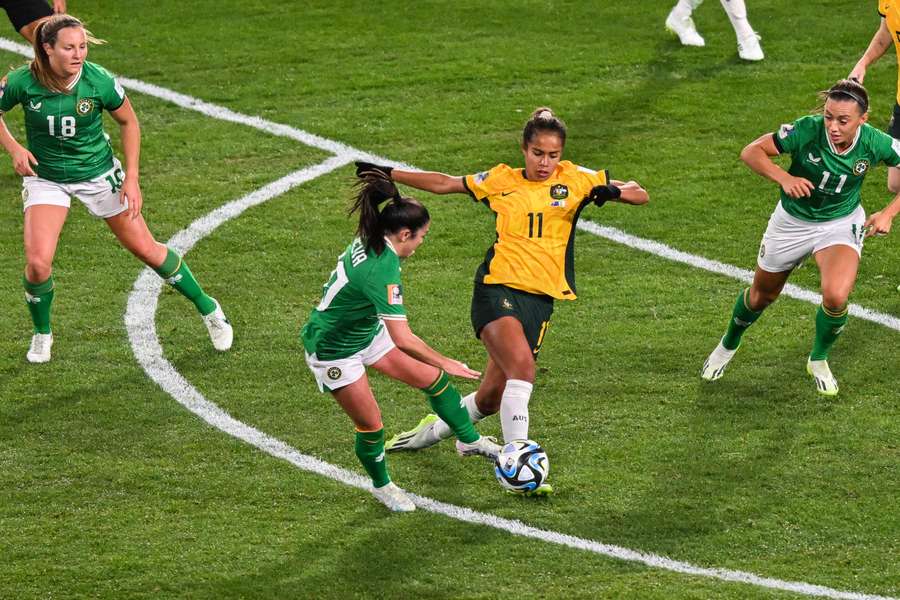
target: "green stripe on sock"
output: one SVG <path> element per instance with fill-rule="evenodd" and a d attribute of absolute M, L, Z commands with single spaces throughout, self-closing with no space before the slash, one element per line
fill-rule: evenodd
<path fill-rule="evenodd" d="M 169 248 L 167 255 L 162 265 L 154 269 L 163 278 L 175 289 L 194 304 L 201 315 L 207 315 L 213 312 L 216 307 L 215 302 L 204 291 L 196 279 L 185 261 Z"/>
<path fill-rule="evenodd" d="M 423 390 L 433 410 L 450 428 L 461 441 L 468 443 L 478 440 L 480 436 L 472 424 L 467 410 L 458 391 L 450 381 L 446 373 L 442 370 L 440 375 L 434 383 Z"/>
<path fill-rule="evenodd" d="M 815 337 L 813 347 L 809 357 L 812 360 L 827 360 L 830 350 L 843 330 L 849 318 L 849 313 L 846 307 L 839 311 L 830 310 L 822 305 L 817 308 L 815 323 Z"/>

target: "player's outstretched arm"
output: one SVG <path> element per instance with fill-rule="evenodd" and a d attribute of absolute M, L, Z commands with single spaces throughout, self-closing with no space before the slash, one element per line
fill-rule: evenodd
<path fill-rule="evenodd" d="M 648 203 L 650 199 L 649 194 L 638 182 L 632 180 L 625 182 L 614 180 L 611 183 L 620 189 L 620 193 L 619 202 L 635 205 L 642 205 Z"/>
<path fill-rule="evenodd" d="M 436 194 L 467 193 L 462 177 L 452 176 L 436 172 L 406 171 L 386 166 L 360 161 L 356 161 L 356 175 L 361 176 L 368 171 L 379 171 L 396 182 Z"/>
<path fill-rule="evenodd" d="M 867 68 L 881 57 L 892 43 L 892 38 L 891 33 L 887 26 L 884 18 L 882 18 L 880 25 L 863 55 L 856 64 L 848 76 L 848 78 L 857 80 L 861 85 L 864 81 Z"/>
<path fill-rule="evenodd" d="M 446 371 L 450 375 L 473 379 L 478 379 L 482 373 L 471 369 L 463 363 L 445 356 L 433 349 L 412 332 L 406 320 L 394 319 L 385 319 L 385 324 L 392 340 L 400 350 L 416 359 Z"/>
<path fill-rule="evenodd" d="M 869 216 L 865 223 L 866 231 L 866 238 L 875 235 L 880 236 L 887 235 L 891 229 L 893 219 L 900 211 L 900 194 L 897 194 L 894 198 L 884 209 Z"/>
<path fill-rule="evenodd" d="M 779 155 L 779 151 L 775 144 L 773 134 L 768 132 L 747 145 L 742 151 L 740 157 L 753 171 L 779 184 L 787 195 L 793 198 L 807 197 L 811 195 L 815 186 L 807 179 L 793 176 L 772 161 L 771 157 Z"/>

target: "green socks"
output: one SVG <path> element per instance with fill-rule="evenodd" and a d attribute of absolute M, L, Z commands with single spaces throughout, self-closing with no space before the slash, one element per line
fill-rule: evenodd
<path fill-rule="evenodd" d="M 742 335 L 761 315 L 762 311 L 756 312 L 751 310 L 747 305 L 747 296 L 749 292 L 749 288 L 742 291 L 738 297 L 733 310 L 732 317 L 722 341 L 723 346 L 729 350 L 734 350 L 739 346 Z"/>
<path fill-rule="evenodd" d="M 194 304 L 200 313 L 205 316 L 213 312 L 216 307 L 215 303 L 203 290 L 193 275 L 185 261 L 169 248 L 167 255 L 162 265 L 154 269 L 158 274 L 180 293 Z"/>
<path fill-rule="evenodd" d="M 473 426 L 466 408 L 457 389 L 453 386 L 445 372 L 441 371 L 440 376 L 432 385 L 422 390 L 427 397 L 433 410 L 450 428 L 459 440 L 466 443 L 471 443 L 478 440 L 480 436 Z"/>
<path fill-rule="evenodd" d="M 378 488 L 387 485 L 391 481 L 387 471 L 384 447 L 385 436 L 383 428 L 373 432 L 366 432 L 356 431 L 355 453 L 363 466 L 372 479 L 374 487 Z"/>
<path fill-rule="evenodd" d="M 51 334 L 50 321 L 50 317 L 52 301 L 54 296 L 54 284 L 52 276 L 42 283 L 35 284 L 30 282 L 23 275 L 23 284 L 26 295 L 26 300 L 33 323 L 34 329 L 34 333 L 47 334 Z"/>
<path fill-rule="evenodd" d="M 810 360 L 827 360 L 829 351 L 842 331 L 849 318 L 847 306 L 838 311 L 834 311 L 820 304 L 816 314 L 816 330 L 814 343 L 812 351 L 809 356 Z"/>

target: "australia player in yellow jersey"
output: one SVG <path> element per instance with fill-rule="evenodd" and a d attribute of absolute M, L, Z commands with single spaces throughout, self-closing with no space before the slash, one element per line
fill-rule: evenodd
<path fill-rule="evenodd" d="M 499 411 L 504 442 L 528 439 L 528 406 L 535 376 L 535 362 L 546 334 L 555 301 L 576 299 L 574 271 L 574 229 L 581 212 L 592 202 L 600 206 L 608 200 L 638 205 L 649 201 L 648 193 L 637 183 L 611 180 L 605 170 L 595 171 L 562 160 L 567 127 L 548 107 L 535 110 L 523 129 L 521 149 L 524 157 L 524 169 L 501 164 L 483 172 L 462 177 L 433 172 L 415 172 L 358 162 L 358 176 L 372 170 L 382 171 L 401 183 L 437 194 L 465 193 L 489 208 L 496 218 L 496 238 L 476 272 L 471 309 L 472 326 L 490 355 L 478 390 L 463 399 L 473 423 Z M 448 425 L 434 415 L 427 415 L 413 430 L 397 435 L 386 443 L 387 451 L 416 450 L 427 447 L 453 435 Z M 543 495 L 553 491 L 546 483 L 533 493 Z"/>
<path fill-rule="evenodd" d="M 885 54 L 888 48 L 893 44 L 900 64 L 900 0 L 878 0 L 878 12 L 881 18 L 880 24 L 869 45 L 850 73 L 849 78 L 857 81 L 862 84 L 865 78 L 867 68 Z M 900 66 L 898 66 L 898 74 L 897 91 L 892 116 L 887 131 L 894 139 L 900 139 Z M 900 193 L 900 167 L 888 167 L 888 188 L 890 192 L 896 194 Z M 900 291 L 899 284 L 896 291 Z"/>

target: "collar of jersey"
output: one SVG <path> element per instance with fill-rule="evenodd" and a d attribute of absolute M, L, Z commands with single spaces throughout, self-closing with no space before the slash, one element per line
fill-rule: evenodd
<path fill-rule="evenodd" d="M 827 131 L 825 132 L 827 141 L 832 152 L 839 156 L 843 156 L 847 154 L 853 150 L 859 139 L 861 134 L 862 129 L 864 124 L 861 124 L 857 131 L 857 132 L 852 144 L 848 148 L 842 152 L 838 151 L 836 147 L 834 146 L 832 141 L 828 135 Z"/>
<path fill-rule="evenodd" d="M 83 72 L 83 65 L 74 79 L 73 79 L 71 83 L 66 86 L 67 91 L 68 90 L 72 90 L 77 84 L 82 76 Z"/>
<path fill-rule="evenodd" d="M 391 241 L 385 236 L 384 238 L 386 245 L 386 247 L 390 249 L 393 253 L 399 257 L 399 255 L 393 245 Z"/>

